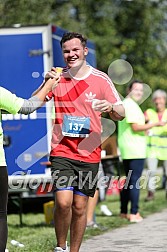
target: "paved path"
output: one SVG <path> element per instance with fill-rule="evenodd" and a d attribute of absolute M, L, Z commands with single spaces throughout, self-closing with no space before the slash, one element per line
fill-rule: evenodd
<path fill-rule="evenodd" d="M 125 227 L 117 229 L 99 236 L 95 236 L 95 237 L 84 242 L 81 247 L 80 252 L 167 252 L 167 209 L 159 213 L 153 214 L 143 220 L 143 222 L 135 224 L 131 224 Z"/>

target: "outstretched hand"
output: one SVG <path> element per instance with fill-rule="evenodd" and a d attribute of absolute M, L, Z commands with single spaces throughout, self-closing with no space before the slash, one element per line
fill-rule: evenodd
<path fill-rule="evenodd" d="M 57 87 L 58 84 L 60 80 L 60 76 L 59 78 L 52 78 L 48 79 L 45 83 L 45 87 L 47 87 L 49 91 L 50 91 Z"/>

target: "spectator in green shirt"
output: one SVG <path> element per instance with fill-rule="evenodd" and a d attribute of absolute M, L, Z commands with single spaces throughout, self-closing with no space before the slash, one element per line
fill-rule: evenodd
<path fill-rule="evenodd" d="M 128 177 L 127 182 L 121 192 L 120 198 L 121 200 L 121 217 L 125 218 L 129 218 L 130 222 L 139 222 L 143 220 L 141 216 L 138 211 L 139 209 L 139 181 L 144 167 L 144 163 L 146 156 L 146 136 L 144 131 L 152 128 L 156 126 L 160 126 L 162 123 L 160 122 L 145 124 L 145 118 L 143 113 L 138 104 L 141 100 L 143 96 L 143 83 L 138 81 L 133 81 L 129 86 L 128 91 L 128 95 L 123 102 L 125 110 L 125 119 L 119 122 L 118 127 L 118 142 L 121 155 L 126 176 Z M 128 216 L 128 203 L 131 202 L 130 216 Z"/>

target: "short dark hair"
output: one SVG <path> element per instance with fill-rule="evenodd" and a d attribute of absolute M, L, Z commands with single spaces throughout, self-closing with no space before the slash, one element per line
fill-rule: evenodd
<path fill-rule="evenodd" d="M 128 86 L 128 89 L 131 90 L 134 84 L 137 83 L 143 84 L 143 82 L 139 80 L 134 80 L 130 82 Z"/>
<path fill-rule="evenodd" d="M 65 42 L 70 40 L 74 38 L 78 38 L 81 42 L 81 43 L 83 46 L 84 47 L 85 47 L 87 43 L 87 39 L 81 34 L 74 32 L 66 32 L 68 33 L 64 33 L 62 38 L 60 42 L 61 48 L 62 46 Z"/>

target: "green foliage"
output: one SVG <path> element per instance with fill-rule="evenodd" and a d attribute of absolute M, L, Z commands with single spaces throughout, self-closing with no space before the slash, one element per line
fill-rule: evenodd
<path fill-rule="evenodd" d="M 2 17 L 0 21 L 0 26 L 12 26 L 13 24 L 30 25 L 44 24 L 50 22 L 51 20 L 51 14 L 52 6 L 55 1 L 53 0 L 46 0 L 48 1 L 40 0 L 41 1 L 33 0 L 1 0 L 0 3 L 0 16 Z"/>
<path fill-rule="evenodd" d="M 1 14 L 0 26 L 10 26 L 17 23 L 25 25 L 53 23 L 68 30 L 81 32 L 96 43 L 97 55 L 97 67 L 103 71 L 107 72 L 110 63 L 119 58 L 124 59 L 130 62 L 134 71 L 134 78 L 142 80 L 150 85 L 151 89 L 161 88 L 166 89 L 167 86 L 166 81 L 167 57 L 166 58 L 167 50 L 166 41 L 167 37 L 166 30 L 167 24 L 166 15 L 167 5 L 165 0 L 147 0 L 135 0 L 131 1 L 123 0 L 95 0 L 50 0 L 46 1 L 42 0 L 0 0 L 0 16 Z M 125 86 L 117 86 L 122 95 L 125 95 Z"/>

